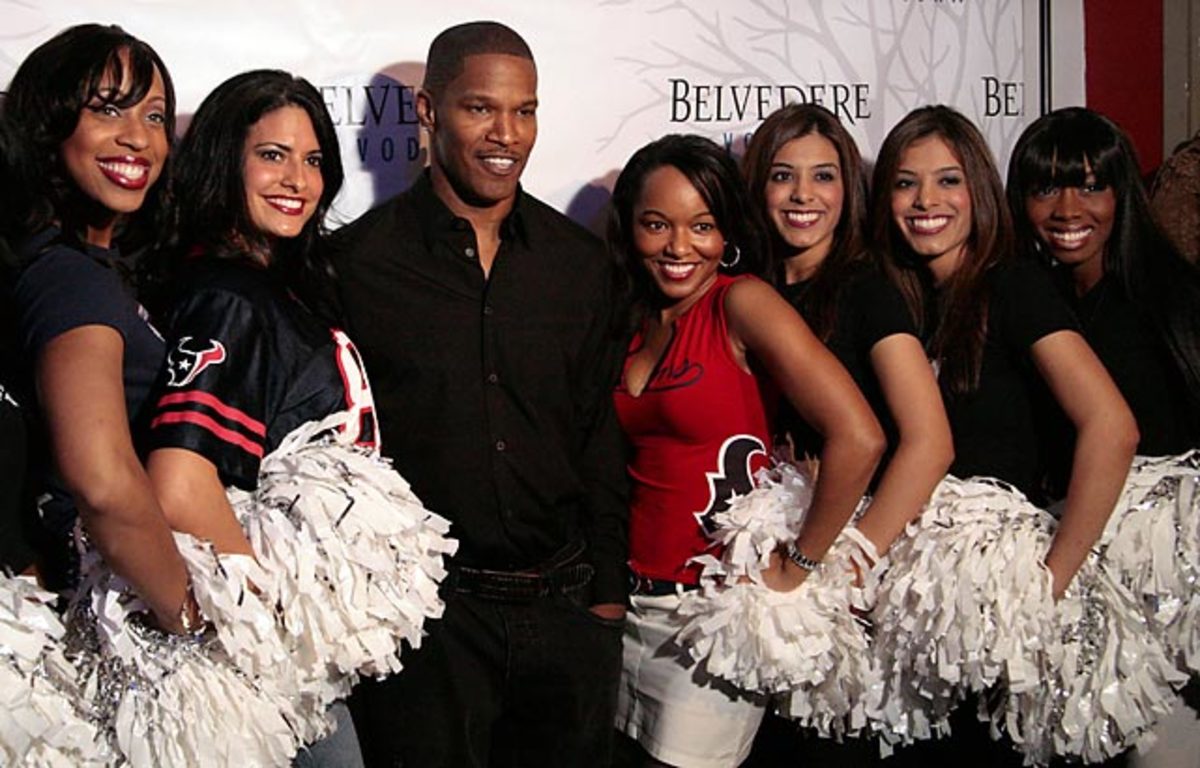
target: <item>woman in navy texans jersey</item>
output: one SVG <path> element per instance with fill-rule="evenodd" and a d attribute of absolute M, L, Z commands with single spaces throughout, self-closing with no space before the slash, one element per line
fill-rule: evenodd
<path fill-rule="evenodd" d="M 167 317 L 168 350 L 165 368 L 153 393 L 147 468 L 171 527 L 212 543 L 217 552 L 254 556 L 254 550 L 227 497 L 226 486 L 254 491 L 262 462 L 296 427 L 346 409 L 355 413 L 340 426 L 349 441 L 374 445 L 375 431 L 370 396 L 357 354 L 345 336 L 316 314 L 324 307 L 318 292 L 327 273 L 316 259 L 316 246 L 326 212 L 341 186 L 343 173 L 334 129 L 317 91 L 308 82 L 283 72 L 259 70 L 232 77 L 205 99 L 181 143 L 173 181 L 173 232 L 178 250 L 170 251 L 173 301 Z M 338 705 L 338 731 L 303 754 L 304 765 L 361 765 L 357 740 L 344 705 Z"/>
<path fill-rule="evenodd" d="M 321 290 L 329 272 L 314 248 L 327 211 L 342 182 L 343 172 L 334 131 L 318 93 L 305 81 L 277 71 L 253 71 L 223 82 L 204 102 L 180 144 L 172 185 L 177 250 L 172 254 L 172 297 L 166 322 L 168 349 L 165 371 L 152 397 L 148 468 L 172 527 L 211 539 L 219 550 L 250 553 L 250 545 L 234 516 L 212 511 L 227 505 L 225 487 L 256 488 L 261 461 L 296 427 L 348 407 L 358 412 L 353 440 L 374 444 L 375 431 L 370 399 L 355 351 L 341 332 L 333 331 Z"/>

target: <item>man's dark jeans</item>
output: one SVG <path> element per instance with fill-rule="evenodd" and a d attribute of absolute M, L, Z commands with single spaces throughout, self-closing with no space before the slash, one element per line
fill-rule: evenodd
<path fill-rule="evenodd" d="M 527 600 L 505 601 L 442 587 L 447 609 L 443 618 L 429 623 L 420 649 L 405 651 L 403 671 L 383 681 L 365 681 L 356 688 L 350 703 L 368 766 L 416 768 L 494 766 L 606 766 L 610 763 L 617 687 L 620 675 L 622 622 L 602 619 L 589 612 L 590 584 L 554 587 L 549 594 Z"/>

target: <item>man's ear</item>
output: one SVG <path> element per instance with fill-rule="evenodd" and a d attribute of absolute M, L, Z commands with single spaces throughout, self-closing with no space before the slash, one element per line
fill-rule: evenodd
<path fill-rule="evenodd" d="M 420 125 L 427 130 L 433 131 L 436 120 L 432 94 L 423 88 L 420 88 L 416 94 L 415 109 Z"/>

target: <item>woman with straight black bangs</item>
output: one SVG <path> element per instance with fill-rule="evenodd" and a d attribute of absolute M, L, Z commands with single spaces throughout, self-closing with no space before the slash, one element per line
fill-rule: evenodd
<path fill-rule="evenodd" d="M 144 417 L 141 406 L 163 356 L 162 343 L 136 302 L 132 280 L 142 259 L 120 253 L 115 246 L 144 245 L 162 195 L 158 180 L 166 165 L 174 123 L 174 92 L 165 66 L 150 47 L 116 27 L 83 25 L 68 29 L 34 51 L 17 69 L 0 112 L 8 137 L 0 213 L 3 235 L 19 261 L 13 290 L 22 344 L 34 367 L 26 372 L 37 396 L 49 437 L 54 469 L 47 478 L 50 497 L 39 511 L 46 530 L 42 576 L 53 588 L 70 587 L 75 569 L 69 536 L 79 514 L 93 541 L 147 598 L 164 626 L 177 627 L 186 578 L 137 456 L 128 424 Z M 163 551 L 160 560 L 140 560 L 137 552 Z"/>
<path fill-rule="evenodd" d="M 137 217 L 127 210 L 111 211 L 96 196 L 97 180 L 75 179 L 62 154 L 62 144 L 74 131 L 85 108 L 93 113 L 107 109 L 127 110 L 140 104 L 156 86 L 161 104 L 158 120 L 169 148 L 174 142 L 176 98 L 170 74 L 152 47 L 114 25 L 84 24 L 69 28 L 37 48 L 18 68 L 3 100 L 12 147 L 6 158 L 6 175 L 22 183 L 8 184 L 1 191 L 0 226 L 11 242 L 55 226 L 75 242 L 87 242 L 99 232 L 108 231 L 128 253 L 150 244 L 160 229 L 165 185 L 155 183 L 167 167 L 165 156 L 153 167 L 146 187 L 136 187 L 136 180 L 122 181 L 115 175 L 113 183 L 142 195 Z"/>
<path fill-rule="evenodd" d="M 1056 110 L 1033 122 L 1019 138 L 1009 164 L 1007 193 L 1022 248 L 1050 262 L 1088 340 L 1118 386 L 1136 418 L 1141 436 L 1121 507 L 1143 508 L 1143 518 L 1164 509 L 1160 522 L 1166 532 L 1190 530 L 1198 512 L 1178 486 L 1184 476 L 1195 477 L 1200 458 L 1193 449 L 1200 447 L 1200 271 L 1178 253 L 1155 223 L 1138 171 L 1140 165 L 1127 135 L 1107 117 L 1081 107 Z M 1196 669 L 1182 662 L 1194 656 L 1181 641 L 1197 618 L 1187 607 L 1194 592 L 1188 569 L 1195 569 L 1200 559 L 1184 535 L 1175 540 L 1171 561 L 1180 565 L 1172 575 L 1146 579 L 1150 538 L 1130 527 L 1108 548 L 1111 558 L 1123 560 L 1120 570 L 1147 605 L 1166 607 L 1148 614 L 1149 626 L 1168 637 L 1178 654 L 1181 669 L 1193 677 L 1184 699 L 1194 702 Z M 1059 486 L 1072 441 L 1068 430 L 1051 431 L 1052 465 Z"/>
<path fill-rule="evenodd" d="M 1148 456 L 1176 455 L 1200 446 L 1200 272 L 1174 249 L 1155 223 L 1140 177 L 1136 154 L 1126 135 L 1106 117 L 1085 108 L 1073 107 L 1053 111 L 1031 124 L 1018 140 L 1009 163 L 1007 192 L 1022 252 L 1039 254 L 1053 265 L 1082 325 L 1083 333 L 1116 382 L 1137 419 L 1140 435 L 1138 454 Z"/>
<path fill-rule="evenodd" d="M 711 552 L 710 534 L 734 495 L 753 491 L 755 471 L 766 466 L 771 434 L 761 388 L 774 385 L 827 437 L 810 510 L 797 533 L 748 563 L 742 575 L 766 589 L 794 591 L 825 557 L 857 504 L 882 449 L 881 431 L 848 375 L 791 308 L 761 278 L 768 264 L 756 213 L 750 207 L 735 163 L 725 151 L 704 137 L 670 135 L 644 146 L 626 164 L 614 188 L 608 244 L 625 282 L 628 351 L 614 398 L 619 420 L 631 446 L 628 470 L 633 482 L 630 518 L 631 607 L 626 619 L 623 672 L 618 701 L 618 727 L 646 750 L 636 761 L 648 765 L 733 766 L 745 760 L 764 711 L 765 697 L 739 692 L 699 664 L 681 664 L 677 656 L 678 608 L 699 592 L 704 567 L 693 559 Z M 731 632 L 754 631 L 734 621 Z"/>

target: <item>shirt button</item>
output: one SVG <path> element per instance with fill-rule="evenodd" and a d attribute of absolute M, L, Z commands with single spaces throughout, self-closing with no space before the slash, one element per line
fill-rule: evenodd
<path fill-rule="evenodd" d="M 492 384 L 496 384 L 498 381 L 498 375 L 495 373 L 489 373 L 486 379 L 488 383 Z"/>
<path fill-rule="evenodd" d="M 504 440 L 497 440 L 495 443 L 495 448 L 497 452 L 504 452 L 507 446 Z"/>
<path fill-rule="evenodd" d="M 476 250 L 472 247 L 468 247 L 464 249 L 464 256 L 469 259 L 473 259 L 476 255 Z"/>
<path fill-rule="evenodd" d="M 489 316 L 494 314 L 494 309 L 490 304 L 484 305 L 483 312 L 484 314 Z"/>

